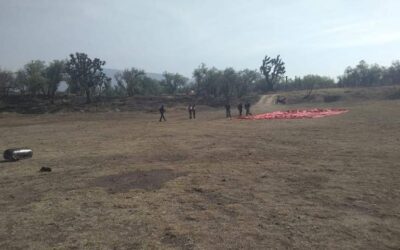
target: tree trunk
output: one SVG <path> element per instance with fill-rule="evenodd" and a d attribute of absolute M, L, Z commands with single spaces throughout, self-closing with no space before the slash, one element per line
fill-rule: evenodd
<path fill-rule="evenodd" d="M 87 89 L 85 90 L 86 94 L 86 103 L 89 103 L 87 104 L 91 103 L 90 89 Z"/>
<path fill-rule="evenodd" d="M 311 89 L 308 89 L 307 93 L 303 98 L 303 99 L 307 99 L 310 98 L 314 87 L 314 85 L 313 85 L 309 88 Z"/>
<path fill-rule="evenodd" d="M 55 95 L 55 91 L 51 93 L 51 104 L 54 104 Z"/>
<path fill-rule="evenodd" d="M 270 80 L 268 83 L 267 81 L 267 85 L 266 88 L 267 86 L 266 91 L 268 92 L 273 91 L 273 84 Z"/>

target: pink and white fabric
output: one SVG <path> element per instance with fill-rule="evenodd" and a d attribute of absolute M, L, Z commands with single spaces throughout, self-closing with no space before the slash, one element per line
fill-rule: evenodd
<path fill-rule="evenodd" d="M 239 117 L 239 119 L 257 120 L 268 119 L 299 119 L 314 118 L 318 118 L 342 114 L 348 112 L 348 110 L 344 109 L 322 109 L 314 108 L 316 109 L 295 110 L 281 111 L 277 111 L 269 113 L 260 114 L 251 116 L 247 116 Z"/>

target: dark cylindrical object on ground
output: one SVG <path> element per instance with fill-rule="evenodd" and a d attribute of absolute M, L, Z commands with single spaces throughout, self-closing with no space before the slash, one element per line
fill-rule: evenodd
<path fill-rule="evenodd" d="M 4 153 L 3 155 L 5 160 L 12 161 L 17 161 L 23 159 L 31 158 L 33 156 L 33 152 L 31 149 L 27 148 L 16 148 L 14 149 L 7 149 Z"/>

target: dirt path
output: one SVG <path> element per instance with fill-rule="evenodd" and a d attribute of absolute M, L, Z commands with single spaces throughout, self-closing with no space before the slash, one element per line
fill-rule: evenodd
<path fill-rule="evenodd" d="M 269 95 L 263 95 L 260 99 L 254 106 L 254 110 L 258 112 L 263 111 L 269 110 L 271 106 L 273 106 L 276 95 L 277 94 L 273 94 Z"/>

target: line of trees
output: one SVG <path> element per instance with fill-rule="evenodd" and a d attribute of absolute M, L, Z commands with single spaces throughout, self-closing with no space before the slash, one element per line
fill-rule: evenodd
<path fill-rule="evenodd" d="M 177 73 L 164 72 L 162 81 L 158 81 L 147 76 L 145 71 L 134 68 L 126 69 L 120 73 L 116 73 L 114 77 L 117 83 L 114 87 L 111 83 L 111 78 L 104 73 L 104 66 L 106 62 L 97 58 L 91 59 L 86 53 L 76 53 L 70 55 L 68 59 L 64 60 L 55 60 L 47 64 L 43 61 L 37 60 L 29 62 L 21 69 L 14 73 L 10 71 L 0 69 L 0 96 L 7 96 L 11 94 L 27 95 L 48 98 L 53 102 L 60 83 L 64 81 L 68 86 L 66 92 L 70 94 L 81 95 L 85 95 L 87 103 L 92 102 L 93 97 L 110 96 L 127 96 L 144 95 L 175 94 L 187 91 L 189 79 Z"/>
<path fill-rule="evenodd" d="M 311 89 L 332 88 L 337 87 L 337 84 L 336 84 L 334 79 L 326 76 L 323 76 L 310 74 L 302 77 L 294 77 L 293 79 L 289 78 L 285 81 L 277 85 L 276 89 L 279 90 L 283 91 L 300 90 Z"/>
<path fill-rule="evenodd" d="M 114 77 L 117 83 L 117 85 L 112 88 L 108 94 L 112 96 L 135 96 L 140 95 L 144 96 L 166 94 L 173 95 L 187 92 L 188 84 L 189 79 L 177 73 L 163 72 L 163 79 L 160 81 L 147 76 L 145 71 L 135 68 L 131 68 L 115 74 Z"/>
<path fill-rule="evenodd" d="M 65 61 L 55 60 L 47 65 L 42 61 L 36 60 L 28 63 L 21 69 L 14 73 L 10 71 L 0 69 L 0 95 L 6 96 L 13 92 L 17 92 L 21 94 L 40 95 L 48 97 L 53 101 L 57 90 L 61 81 L 65 78 Z"/>
<path fill-rule="evenodd" d="M 343 75 L 338 78 L 338 87 L 351 87 L 368 86 L 391 85 L 400 84 L 400 61 L 395 61 L 388 67 L 381 66 L 377 64 L 368 65 L 363 59 L 354 67 L 347 67 L 345 70 Z"/>
<path fill-rule="evenodd" d="M 265 89 L 263 78 L 262 74 L 255 70 L 246 70 L 236 71 L 232 68 L 221 70 L 214 68 L 208 68 L 205 64 L 201 64 L 193 73 L 194 81 L 189 81 L 189 79 L 177 73 L 163 72 L 163 80 L 156 80 L 147 76 L 145 71 L 135 68 L 126 69 L 114 75 L 116 84 L 112 86 L 111 79 L 104 72 L 103 68 L 106 62 L 98 58 L 90 59 L 86 53 L 71 54 L 67 60 L 56 60 L 48 64 L 38 60 L 27 63 L 23 68 L 15 73 L 0 69 L 0 95 L 6 96 L 11 93 L 23 95 L 37 96 L 49 98 L 54 101 L 55 94 L 61 82 L 65 81 L 68 87 L 66 93 L 85 96 L 87 103 L 92 102 L 93 97 L 106 96 L 127 96 L 168 94 L 168 95 L 193 93 L 200 97 L 208 99 L 217 98 L 227 100 L 234 98 L 240 98 L 260 89 Z"/>
<path fill-rule="evenodd" d="M 246 70 L 236 71 L 232 68 L 227 68 L 223 70 L 219 70 L 215 67 L 209 68 L 204 64 L 202 64 L 193 72 L 194 84 L 193 88 L 197 95 L 211 99 L 220 98 L 228 101 L 232 98 L 241 98 L 246 95 L 255 91 L 262 81 L 262 75 L 258 72 L 254 70 L 244 69 Z"/>
<path fill-rule="evenodd" d="M 192 93 L 199 97 L 211 100 L 216 99 L 227 101 L 237 98 L 242 98 L 254 93 L 264 93 L 279 90 L 310 90 L 318 88 L 347 87 L 386 85 L 400 84 L 400 61 L 393 62 L 391 66 L 385 67 L 375 64 L 370 65 L 363 61 L 354 67 L 347 67 L 343 74 L 338 78 L 338 82 L 329 77 L 317 75 L 308 75 L 301 77 L 289 78 L 284 76 L 286 72 L 285 64 L 280 56 L 273 58 L 265 56 L 258 70 L 243 69 L 238 71 L 232 68 L 227 68 L 222 70 L 202 64 L 193 71 L 193 79 L 191 80 L 177 73 L 163 72 L 163 80 L 156 80 L 147 76 L 145 71 L 135 68 L 126 69 L 114 75 L 116 84 L 111 84 L 111 79 L 104 73 L 103 68 L 106 62 L 97 58 L 91 59 L 84 53 L 76 53 L 70 55 L 68 59 L 62 60 L 55 60 L 47 64 L 39 60 L 29 62 L 21 69 L 15 72 L 0 69 L 0 96 L 15 94 L 37 96 L 48 98 L 53 102 L 61 81 L 65 81 L 68 87 L 66 93 L 86 96 L 87 103 L 92 102 L 94 97 L 109 96 L 135 96 L 140 95 L 145 96 L 166 94 L 171 95 Z"/>

